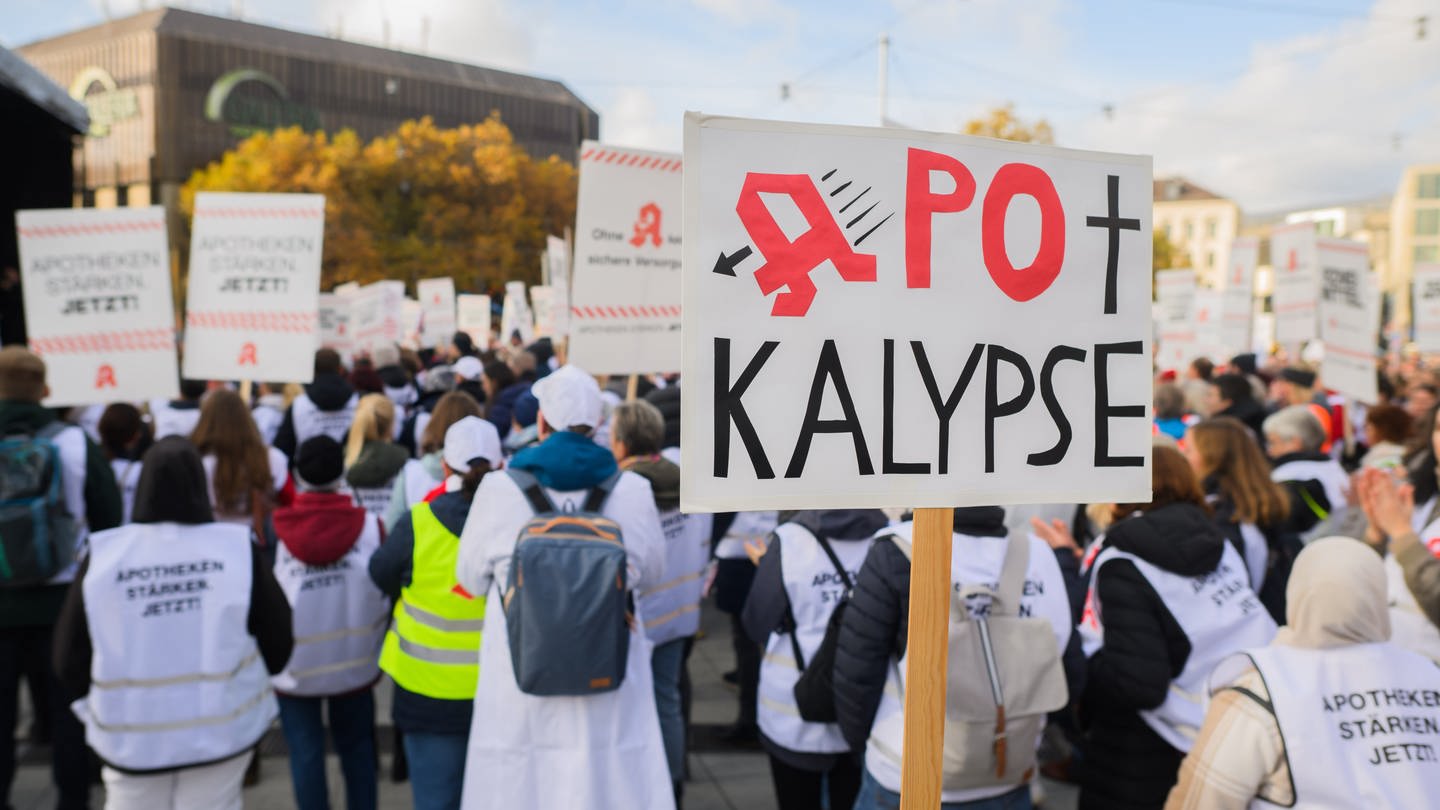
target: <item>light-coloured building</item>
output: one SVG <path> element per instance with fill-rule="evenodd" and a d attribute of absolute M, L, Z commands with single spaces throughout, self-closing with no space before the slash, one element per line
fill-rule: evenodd
<path fill-rule="evenodd" d="M 1396 321 L 1403 326 L 1410 323 L 1410 286 L 1416 264 L 1440 262 L 1440 163 L 1409 166 L 1403 173 L 1390 208 L 1391 231 L 1388 274 L 1382 283 L 1394 294 Z"/>
<path fill-rule="evenodd" d="M 1230 245 L 1239 231 L 1241 212 L 1239 206 L 1233 201 L 1215 194 L 1181 177 L 1155 179 L 1153 199 L 1153 228 L 1164 235 L 1170 243 L 1188 254 L 1200 284 L 1217 287 L 1228 264 Z"/>

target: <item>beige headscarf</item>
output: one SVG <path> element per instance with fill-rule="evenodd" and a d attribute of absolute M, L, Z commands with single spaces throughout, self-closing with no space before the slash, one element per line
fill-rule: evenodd
<path fill-rule="evenodd" d="M 1390 640 L 1391 628 L 1387 602 L 1387 580 L 1380 556 L 1363 543 L 1349 537 L 1333 536 L 1311 542 L 1297 557 L 1286 591 L 1288 625 L 1280 630 L 1274 643 L 1303 648 L 1318 649 Z"/>

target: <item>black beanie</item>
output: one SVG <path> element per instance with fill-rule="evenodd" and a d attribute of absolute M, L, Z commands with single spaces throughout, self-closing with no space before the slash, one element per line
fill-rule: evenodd
<path fill-rule="evenodd" d="M 1281 371 L 1280 378 L 1292 384 L 1297 385 L 1303 388 L 1314 388 L 1317 378 L 1315 372 L 1300 368 L 1290 367 Z"/>
<path fill-rule="evenodd" d="M 341 445 L 331 437 L 322 434 L 311 438 L 302 443 L 296 453 L 293 465 L 297 483 L 313 490 L 329 489 L 335 486 L 344 474 L 344 454 Z"/>

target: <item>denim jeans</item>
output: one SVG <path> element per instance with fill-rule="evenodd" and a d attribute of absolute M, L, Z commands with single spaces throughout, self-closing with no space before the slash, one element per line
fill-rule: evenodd
<path fill-rule="evenodd" d="M 331 741 L 340 759 L 345 787 L 345 806 L 350 810 L 375 810 L 378 796 L 373 689 L 338 697 L 311 697 L 277 696 L 283 731 L 289 748 L 293 789 L 299 810 L 328 810 L 329 802 L 325 761 L 325 725 L 322 719 L 322 708 L 327 702 Z"/>
<path fill-rule="evenodd" d="M 968 802 L 948 802 L 940 804 L 940 810 L 1032 810 L 1029 785 L 1025 784 L 1010 792 L 999 796 Z M 859 794 L 853 810 L 900 810 L 900 794 L 889 790 L 880 785 L 867 770 L 864 774 Z"/>
<path fill-rule="evenodd" d="M 678 638 L 657 646 L 652 651 L 653 686 L 663 741 L 672 781 L 677 782 L 684 779 L 686 750 L 685 725 L 682 709 L 680 684 L 687 638 Z"/>
<path fill-rule="evenodd" d="M 437 734 L 406 731 L 403 740 L 408 762 L 413 801 L 415 810 L 458 810 L 461 801 L 469 734 Z"/>

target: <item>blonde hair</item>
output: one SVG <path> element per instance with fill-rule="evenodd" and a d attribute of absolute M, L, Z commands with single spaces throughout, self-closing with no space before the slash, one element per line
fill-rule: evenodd
<path fill-rule="evenodd" d="M 348 435 L 345 450 L 344 465 L 348 468 L 358 460 L 366 441 L 389 441 L 392 436 L 392 431 L 395 419 L 395 411 L 393 403 L 383 394 L 372 393 L 366 395 L 359 400 L 355 416 Z"/>

